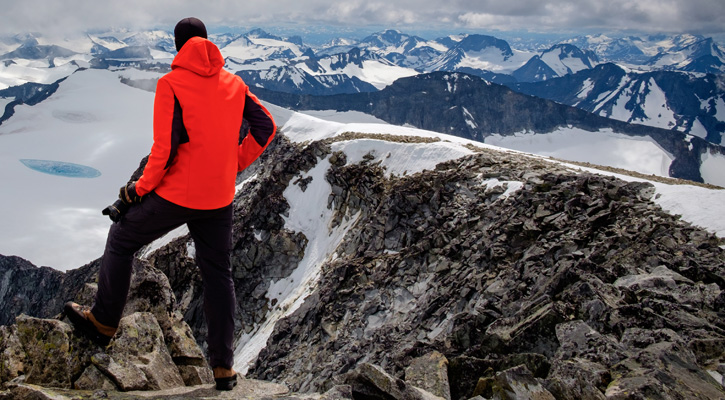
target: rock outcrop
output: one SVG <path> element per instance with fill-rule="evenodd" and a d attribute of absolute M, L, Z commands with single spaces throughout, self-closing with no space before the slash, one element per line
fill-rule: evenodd
<path fill-rule="evenodd" d="M 118 330 L 108 347 L 101 348 L 74 331 L 72 325 L 59 319 L 44 319 L 22 315 L 17 317 L 14 325 L 0 327 L 1 342 L 0 347 L 0 381 L 68 389 L 91 390 L 161 390 L 191 385 L 208 384 L 214 381 L 203 353 L 196 343 L 190 328 L 174 309 L 176 302 L 166 277 L 149 265 L 138 260 L 135 264 L 128 304 Z M 79 291 L 76 300 L 89 305 L 96 287 L 89 283 L 84 291 Z"/>
<path fill-rule="evenodd" d="M 239 177 L 240 190 L 235 201 L 233 266 L 238 302 L 238 335 L 253 333 L 278 305 L 267 294 L 271 283 L 290 277 L 303 259 L 312 238 L 285 228 L 290 208 L 283 192 L 293 184 L 305 189 L 323 177 L 304 174 L 324 161 L 331 166 L 324 177 L 331 190 L 322 201 L 335 213 L 329 228 L 350 223 L 346 236 L 324 264 L 313 292 L 295 312 L 277 323 L 267 343 L 234 396 L 253 387 L 265 387 L 247 398 L 332 399 L 470 399 L 559 398 L 563 399 L 690 398 L 725 398 L 725 253 L 720 239 L 665 212 L 651 200 L 655 192 L 652 185 L 575 171 L 541 159 L 472 147 L 473 154 L 412 175 L 390 176 L 373 153 L 354 164 L 335 149 L 335 141 L 360 139 L 411 141 L 422 139 L 351 134 L 309 143 L 293 144 L 280 135 L 258 163 Z M 137 390 L 153 390 L 153 398 L 224 398 L 211 387 L 203 352 L 205 332 L 201 302 L 201 284 L 193 259 L 194 250 L 188 235 L 181 235 L 159 249 L 139 253 L 123 326 L 108 349 L 101 349 L 74 335 L 71 327 L 49 315 L 20 316 L 15 324 L 0 328 L 0 379 L 8 384 L 0 397 L 41 398 L 48 385 L 60 396 L 81 396 L 76 388 L 114 398 L 142 397 Z M 89 304 L 94 292 L 92 262 L 75 283 L 78 302 Z M 17 292 L 16 298 L 32 298 L 30 290 Z M 10 285 L 2 299 L 13 297 Z"/>
<path fill-rule="evenodd" d="M 435 170 L 407 177 L 389 178 L 377 163 L 335 163 L 326 177 L 332 188 L 331 203 L 344 219 L 360 211 L 360 222 L 348 234 L 334 260 L 325 265 L 317 289 L 295 313 L 279 323 L 250 373 L 255 378 L 286 382 L 293 390 L 319 391 L 328 387 L 339 375 L 368 363 L 379 365 L 395 377 L 406 379 L 411 360 L 435 350 L 447 357 L 451 398 L 456 400 L 481 395 L 485 398 L 517 398 L 520 388 L 537 388 L 543 398 L 632 398 L 633 394 L 659 393 L 665 398 L 725 398 L 721 371 L 725 366 L 723 307 L 725 276 L 725 255 L 719 239 L 668 214 L 651 201 L 655 189 L 651 185 L 584 173 L 574 173 L 524 157 L 481 149 L 473 156 L 439 165 Z"/>

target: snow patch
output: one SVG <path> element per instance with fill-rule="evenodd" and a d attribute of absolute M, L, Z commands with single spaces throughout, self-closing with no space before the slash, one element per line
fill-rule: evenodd
<path fill-rule="evenodd" d="M 586 99 L 591 92 L 594 88 L 594 82 L 590 79 L 592 78 L 588 78 L 582 83 L 582 87 L 581 89 L 577 94 L 577 98 L 584 99 Z"/>
<path fill-rule="evenodd" d="M 647 125 L 668 129 L 672 128 L 676 121 L 674 112 L 668 107 L 666 95 L 651 77 L 646 86 L 648 92 L 644 102 L 644 112 L 648 119 L 648 120 L 643 119 L 640 121 L 648 123 Z"/>
<path fill-rule="evenodd" d="M 706 151 L 701 155 L 701 167 L 700 169 L 702 177 L 705 182 L 723 187 L 725 187 L 725 156 L 719 153 L 713 154 Z M 722 216 L 725 214 L 718 214 Z"/>
<path fill-rule="evenodd" d="M 388 176 L 400 176 L 418 173 L 424 170 L 432 170 L 440 163 L 459 158 L 473 153 L 472 151 L 455 144 L 442 142 L 428 143 L 398 143 L 372 139 L 356 139 L 358 140 L 333 143 L 332 151 L 343 151 L 347 157 L 348 164 L 355 164 L 364 160 L 364 156 L 369 154 L 375 157 L 371 162 L 379 162 L 387 171 Z"/>
<path fill-rule="evenodd" d="M 482 186 L 489 188 L 495 188 L 501 186 L 506 185 L 506 191 L 500 195 L 499 199 L 505 199 L 507 198 L 522 188 L 523 188 L 524 183 L 519 181 L 501 181 L 496 178 L 493 178 L 482 181 Z"/>
<path fill-rule="evenodd" d="M 689 132 L 690 135 L 696 136 L 705 139 L 707 135 L 707 131 L 700 121 L 696 118 L 693 122 Z"/>
<path fill-rule="evenodd" d="M 153 253 L 157 250 L 167 245 L 176 239 L 189 234 L 188 226 L 184 224 L 173 230 L 168 233 L 145 247 L 140 254 L 139 257 L 143 259 L 146 259 Z"/>
<path fill-rule="evenodd" d="M 545 134 L 520 133 L 512 136 L 493 135 L 484 139 L 486 143 L 493 145 L 535 154 L 569 160 L 592 163 L 626 169 L 642 173 L 663 176 L 669 176 L 669 167 L 673 160 L 672 156 L 659 147 L 652 139 L 641 137 L 634 137 L 616 133 L 608 129 L 597 132 L 591 132 L 574 128 L 562 128 L 554 132 Z"/>
<path fill-rule="evenodd" d="M 298 185 L 290 184 L 283 194 L 290 205 L 289 217 L 285 218 L 285 228 L 295 232 L 302 232 L 308 240 L 303 259 L 289 277 L 272 282 L 267 292 L 267 297 L 275 306 L 267 315 L 263 324 L 256 327 L 251 333 L 242 335 L 235 344 L 234 369 L 244 374 L 264 347 L 277 321 L 292 313 L 302 305 L 305 299 L 313 290 L 319 278 L 322 265 L 335 257 L 333 253 L 340 243 L 349 229 L 358 221 L 359 213 L 343 220 L 342 224 L 334 228 L 330 227 L 333 217 L 333 210 L 327 208 L 327 203 L 319 199 L 327 199 L 331 192 L 331 187 L 324 177 L 330 166 L 330 162 L 326 157 L 309 171 L 303 174 L 303 178 L 312 177 L 312 180 L 304 192 Z"/>
<path fill-rule="evenodd" d="M 187 242 L 186 249 L 186 256 L 191 259 L 195 259 L 196 253 L 195 244 L 193 240 L 189 240 L 191 241 Z"/>

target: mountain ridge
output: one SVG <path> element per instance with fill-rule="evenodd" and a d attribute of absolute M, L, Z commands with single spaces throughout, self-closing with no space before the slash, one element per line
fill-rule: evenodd
<path fill-rule="evenodd" d="M 725 88 L 722 77 L 712 74 L 696 77 L 673 71 L 656 71 L 644 73 L 632 73 L 612 63 L 605 63 L 597 66 L 590 70 L 583 70 L 571 75 L 534 83 L 511 83 L 506 85 L 519 92 L 545 98 L 580 108 L 607 117 L 677 130 L 699 136 L 715 144 L 722 144 L 725 133 L 725 125 L 717 117 L 717 109 L 719 102 L 725 101 Z M 661 90 L 663 94 L 647 98 L 648 94 L 654 90 Z M 673 116 L 659 119 L 655 112 L 668 113 Z"/>
<path fill-rule="evenodd" d="M 327 96 L 294 95 L 257 89 L 256 93 L 260 98 L 275 104 L 297 110 L 317 110 L 360 111 L 374 116 L 395 125 L 410 125 L 423 129 L 450 134 L 483 142 L 487 135 L 494 133 L 508 135 L 529 130 L 535 132 L 550 132 L 559 127 L 573 126 L 589 131 L 594 131 L 609 128 L 625 134 L 650 137 L 676 158 L 670 167 L 670 176 L 701 182 L 702 178 L 699 172 L 700 154 L 705 151 L 713 151 L 717 154 L 725 154 L 725 148 L 714 146 L 697 137 L 686 138 L 684 134 L 679 132 L 626 123 L 594 115 L 580 109 L 517 93 L 501 85 L 490 83 L 480 78 L 460 73 L 436 72 L 398 80 L 392 85 L 378 92 Z"/>

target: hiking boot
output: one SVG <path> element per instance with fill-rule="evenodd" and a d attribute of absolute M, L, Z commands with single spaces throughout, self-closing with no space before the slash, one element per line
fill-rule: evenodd
<path fill-rule="evenodd" d="M 216 385 L 216 389 L 222 391 L 228 391 L 233 389 L 237 384 L 237 373 L 232 369 L 228 369 L 221 367 L 213 367 L 214 378 Z"/>
<path fill-rule="evenodd" d="M 64 313 L 76 328 L 85 336 L 95 343 L 103 347 L 107 347 L 117 328 L 110 327 L 102 324 L 97 321 L 91 312 L 90 307 L 77 304 L 73 302 L 67 302 L 64 307 Z"/>

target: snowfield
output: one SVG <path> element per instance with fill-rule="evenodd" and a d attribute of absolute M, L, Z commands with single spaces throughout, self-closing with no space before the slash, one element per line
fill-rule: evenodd
<path fill-rule="evenodd" d="M 485 143 L 505 148 L 568 160 L 592 163 L 630 170 L 642 173 L 667 177 L 670 164 L 673 160 L 672 156 L 659 147 L 654 141 L 648 138 L 641 138 L 615 133 L 610 129 L 597 132 L 591 132 L 574 128 L 561 128 L 554 132 L 545 134 L 521 133 L 511 136 L 495 135 L 485 138 Z"/>
<path fill-rule="evenodd" d="M 17 106 L 15 115 L 0 126 L 0 167 L 4 194 L 0 198 L 0 254 L 21 256 L 36 264 L 63 270 L 79 267 L 102 255 L 110 220 L 101 214 L 101 210 L 116 199 L 119 187 L 123 185 L 150 149 L 152 141 L 151 133 L 153 94 L 121 84 L 118 73 L 102 70 L 85 70 L 74 73 L 61 83 L 58 91 L 48 99 L 35 106 Z M 25 159 L 40 160 L 79 164 L 99 171 L 100 175 L 93 178 L 74 178 L 44 173 L 30 168 L 20 161 Z"/>

